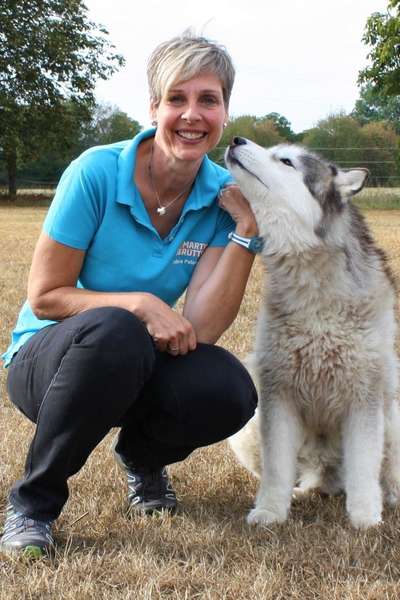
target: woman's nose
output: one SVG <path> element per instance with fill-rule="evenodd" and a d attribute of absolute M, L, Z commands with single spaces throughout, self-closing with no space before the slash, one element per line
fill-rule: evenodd
<path fill-rule="evenodd" d="M 184 112 L 182 113 L 181 118 L 186 121 L 191 122 L 202 119 L 201 118 L 201 116 L 195 104 L 188 104 Z"/>

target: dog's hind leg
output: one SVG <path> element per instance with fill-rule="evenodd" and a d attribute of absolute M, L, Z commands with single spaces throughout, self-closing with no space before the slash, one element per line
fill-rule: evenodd
<path fill-rule="evenodd" d="M 394 397 L 385 414 L 385 456 L 383 464 L 382 477 L 382 482 L 385 498 L 388 503 L 393 506 L 400 503 L 400 412 L 399 405 Z"/>
<path fill-rule="evenodd" d="M 262 408 L 260 412 L 262 448 L 262 475 L 255 508 L 249 514 L 247 520 L 249 524 L 267 525 L 276 522 L 283 522 L 287 517 L 290 506 L 292 493 L 296 477 L 297 455 L 303 441 L 304 435 L 303 428 L 299 418 L 294 409 L 281 398 L 269 399 L 261 403 Z"/>
<path fill-rule="evenodd" d="M 306 496 L 313 490 L 320 487 L 322 479 L 322 468 L 315 469 L 309 468 L 302 471 L 300 479 L 298 484 L 293 490 L 292 498 L 297 500 L 302 498 Z"/>
<path fill-rule="evenodd" d="M 344 478 L 346 497 L 346 508 L 353 526 L 359 528 L 366 528 L 381 523 L 382 501 L 382 496 L 380 484 L 380 471 L 383 453 L 384 422 L 382 404 L 376 401 L 375 404 L 353 406 L 345 420 L 343 430 Z"/>

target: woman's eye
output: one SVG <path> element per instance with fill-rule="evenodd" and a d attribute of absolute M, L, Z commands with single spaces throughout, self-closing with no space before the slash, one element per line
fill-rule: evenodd
<path fill-rule="evenodd" d="M 168 98 L 168 102 L 172 103 L 173 104 L 178 104 L 184 102 L 184 100 L 183 96 L 177 95 L 173 95 Z"/>
<path fill-rule="evenodd" d="M 211 105 L 215 104 L 219 101 L 213 96 L 205 96 L 202 98 L 202 102 L 206 104 Z"/>
<path fill-rule="evenodd" d="M 281 158 L 280 160 L 282 163 L 286 165 L 294 168 L 294 166 L 290 159 L 286 158 Z"/>

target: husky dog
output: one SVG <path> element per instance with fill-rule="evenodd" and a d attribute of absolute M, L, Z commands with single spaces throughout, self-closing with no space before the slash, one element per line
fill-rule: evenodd
<path fill-rule="evenodd" d="M 347 511 L 353 526 L 363 528 L 381 523 L 382 489 L 388 502 L 395 505 L 400 499 L 400 415 L 396 395 L 398 381 L 395 348 L 394 283 L 383 252 L 376 247 L 363 218 L 350 199 L 363 187 L 368 174 L 365 169 L 342 170 L 297 145 L 279 145 L 266 150 L 243 138 L 235 138 L 225 155 L 226 164 L 252 207 L 264 242 L 262 258 L 269 274 L 258 320 L 253 365 L 260 396 L 259 413 L 230 442 L 240 461 L 261 479 L 255 507 L 248 515 L 248 523 L 266 525 L 287 519 L 295 482 L 299 482 L 298 494 L 317 487 L 329 495 L 345 490 Z"/>

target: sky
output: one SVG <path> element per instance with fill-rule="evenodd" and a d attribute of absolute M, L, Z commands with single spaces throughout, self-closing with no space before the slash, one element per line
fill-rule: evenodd
<path fill-rule="evenodd" d="M 366 66 L 369 48 L 361 41 L 367 19 L 373 12 L 385 12 L 388 0 L 138 0 L 84 0 L 92 20 L 105 26 L 109 33 L 109 38 L 126 60 L 125 66 L 108 80 L 97 83 L 96 94 L 98 101 L 111 103 L 145 126 L 150 126 L 146 66 L 149 55 L 159 43 L 181 33 L 188 27 L 226 46 L 233 60 L 236 70 L 236 78 L 230 105 L 231 117 L 247 114 L 261 116 L 277 111 L 289 120 L 295 133 L 313 127 L 320 120 L 337 111 L 351 112 L 359 95 L 357 80 L 359 70 Z"/>

